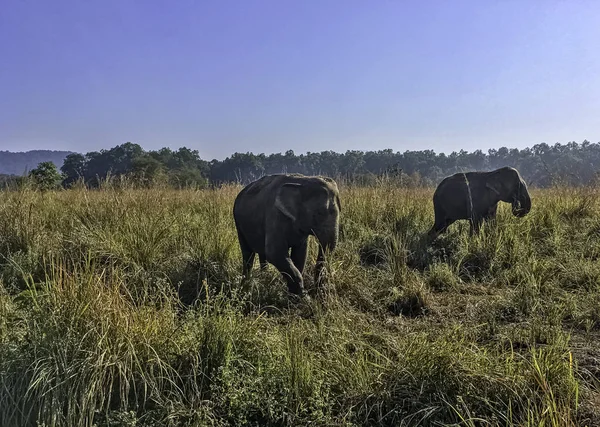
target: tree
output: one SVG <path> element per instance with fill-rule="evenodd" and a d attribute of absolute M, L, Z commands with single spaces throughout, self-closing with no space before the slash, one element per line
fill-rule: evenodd
<path fill-rule="evenodd" d="M 558 182 L 573 185 L 589 185 L 596 182 L 600 169 L 600 144 L 584 141 L 580 144 L 575 142 L 550 145 L 546 143 L 536 144 L 529 148 L 519 149 L 502 147 L 484 152 L 480 150 L 469 152 L 462 150 L 453 152 L 448 155 L 430 150 L 395 152 L 390 149 L 366 152 L 351 150 L 341 153 L 331 151 L 313 152 L 297 155 L 291 150 L 273 154 L 235 153 L 224 160 L 213 160 L 209 162 L 201 159 L 198 151 L 183 147 L 176 150 L 165 148 L 155 151 L 144 151 L 138 144 L 128 143 L 98 152 L 90 152 L 84 155 L 74 154 L 67 157 L 61 169 L 65 176 L 65 186 L 82 176 L 88 186 L 95 186 L 109 174 L 131 176 L 137 184 L 152 185 L 157 181 L 168 182 L 172 187 L 179 188 L 191 185 L 195 187 L 232 182 L 248 183 L 266 174 L 286 173 L 319 174 L 365 183 L 372 182 L 374 177 L 383 174 L 392 167 L 396 170 L 403 185 L 435 185 L 445 177 L 457 172 L 473 170 L 490 170 L 505 166 L 516 167 L 528 183 L 543 187 L 553 185 Z"/>
<path fill-rule="evenodd" d="M 160 181 L 164 175 L 164 166 L 159 160 L 147 154 L 144 154 L 133 159 L 131 167 L 131 174 L 138 184 L 147 185 L 151 185 Z"/>
<path fill-rule="evenodd" d="M 75 182 L 80 178 L 84 178 L 86 169 L 86 158 L 81 154 L 77 153 L 73 153 L 68 155 L 65 159 L 62 168 L 61 166 L 61 171 L 64 177 L 63 184 L 64 186 L 68 186 Z"/>
<path fill-rule="evenodd" d="M 54 163 L 50 162 L 43 162 L 39 163 L 37 167 L 30 171 L 28 175 L 32 180 L 38 189 L 43 190 L 50 190 L 55 189 L 59 187 L 62 180 L 62 175 L 58 171 Z"/>

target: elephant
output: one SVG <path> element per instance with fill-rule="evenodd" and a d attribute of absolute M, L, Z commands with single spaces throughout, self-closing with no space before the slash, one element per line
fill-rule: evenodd
<path fill-rule="evenodd" d="M 455 174 L 447 177 L 442 180 L 435 191 L 433 197 L 435 223 L 428 233 L 429 240 L 433 240 L 442 233 L 456 220 L 467 219 L 471 221 L 470 234 L 478 233 L 483 221 L 496 219 L 497 206 L 500 201 L 511 203 L 513 216 L 522 217 L 529 213 L 531 206 L 531 199 L 525 182 L 517 170 L 511 167 L 503 167 L 492 171 L 486 172 L 475 171 Z"/>
<path fill-rule="evenodd" d="M 249 184 L 240 191 L 234 202 L 233 214 L 243 259 L 243 276 L 248 278 L 253 266 L 255 257 L 258 253 L 261 269 L 265 268 L 268 262 L 275 266 L 283 276 L 286 281 L 289 293 L 304 296 L 303 273 L 307 256 L 308 238 L 311 234 L 317 239 L 320 245 L 317 259 L 315 281 L 320 282 L 326 251 L 335 250 L 338 241 L 341 206 L 337 183 L 329 177 L 309 176 L 298 174 L 276 174 L 265 176 Z"/>

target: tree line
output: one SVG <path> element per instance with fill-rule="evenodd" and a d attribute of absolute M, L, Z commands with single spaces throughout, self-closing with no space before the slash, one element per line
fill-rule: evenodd
<path fill-rule="evenodd" d="M 458 172 L 473 170 L 490 170 L 505 166 L 517 167 L 530 186 L 545 187 L 556 185 L 593 185 L 600 176 L 600 143 L 591 143 L 586 140 L 581 143 L 573 142 L 551 145 L 542 143 L 523 149 L 502 148 L 469 152 L 463 150 L 449 154 L 439 153 L 430 150 L 395 152 L 390 149 L 375 151 L 355 151 L 349 150 L 344 153 L 329 151 L 296 155 L 291 149 L 283 153 L 270 154 L 236 153 L 225 159 L 208 161 L 201 158 L 198 151 L 184 147 L 174 150 L 169 148 L 147 151 L 137 144 L 128 142 L 109 149 L 82 154 L 74 153 L 67 155 L 59 171 L 51 162 L 44 162 L 29 173 L 29 178 L 44 188 L 61 185 L 66 188 L 80 182 L 90 187 L 97 187 L 105 180 L 125 177 L 136 185 L 149 186 L 160 183 L 179 188 L 192 186 L 201 187 L 236 182 L 245 184 L 267 174 L 280 173 L 300 173 L 308 175 L 326 175 L 339 179 L 369 184 L 383 177 L 390 177 L 407 186 L 433 186 L 446 176 Z"/>

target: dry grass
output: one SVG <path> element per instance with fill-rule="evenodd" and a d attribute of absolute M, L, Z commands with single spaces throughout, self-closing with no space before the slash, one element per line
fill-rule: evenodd
<path fill-rule="evenodd" d="M 89 426 L 361 425 L 386 426 L 444 425 L 589 426 L 600 424 L 598 377 L 600 313 L 600 209 L 597 190 L 556 189 L 532 192 L 533 208 L 527 218 L 515 219 L 505 205 L 500 210 L 497 224 L 470 238 L 465 224 L 456 223 L 429 248 L 422 238 L 433 222 L 431 190 L 406 190 L 383 184 L 372 188 L 342 186 L 341 242 L 329 262 L 330 284 L 326 293 L 305 304 L 290 300 L 278 272 L 272 267 L 242 286 L 240 279 L 241 261 L 230 208 L 239 187 L 197 191 L 105 189 L 41 193 L 29 190 L 0 192 L 0 425 Z M 313 243 L 305 276 L 310 288 L 316 248 Z"/>

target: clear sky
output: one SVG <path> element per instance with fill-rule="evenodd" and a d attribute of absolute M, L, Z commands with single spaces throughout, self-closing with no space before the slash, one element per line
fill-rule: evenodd
<path fill-rule="evenodd" d="M 296 153 L 327 150 L 432 149 L 437 152 L 506 146 L 523 147 L 542 142 L 600 141 L 600 2 L 595 0 L 412 1 L 396 0 L 101 0 L 3 0 L 0 9 L 0 150 L 59 149 L 88 152 L 130 141 L 149 149 L 186 146 L 200 151 L 202 158 L 223 158 L 236 151 L 277 152 L 293 149 Z"/>

